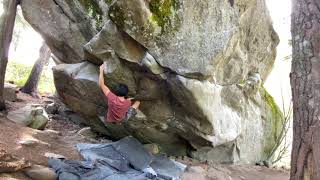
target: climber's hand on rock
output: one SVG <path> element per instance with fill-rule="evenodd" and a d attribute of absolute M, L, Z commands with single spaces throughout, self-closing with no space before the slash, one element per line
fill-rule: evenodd
<path fill-rule="evenodd" d="M 100 67 L 100 72 L 103 72 L 104 70 L 105 61 Z"/>

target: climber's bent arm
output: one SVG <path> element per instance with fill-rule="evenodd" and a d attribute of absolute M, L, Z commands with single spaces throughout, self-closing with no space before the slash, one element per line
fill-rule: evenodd
<path fill-rule="evenodd" d="M 99 81 L 99 85 L 103 92 L 106 96 L 109 94 L 110 90 L 104 83 L 104 78 L 103 74 L 104 70 L 104 65 L 103 63 L 100 67 Z"/>

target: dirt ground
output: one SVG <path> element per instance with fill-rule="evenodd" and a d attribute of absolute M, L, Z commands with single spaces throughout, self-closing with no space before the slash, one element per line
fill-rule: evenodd
<path fill-rule="evenodd" d="M 284 170 L 270 169 L 270 168 L 255 166 L 233 165 L 212 165 L 205 168 L 205 173 L 190 172 L 183 173 L 182 180 L 289 180 L 289 172 Z"/>
<path fill-rule="evenodd" d="M 50 116 L 51 118 L 45 131 L 40 131 L 21 126 L 11 121 L 6 118 L 6 112 L 2 112 L 0 115 L 0 150 L 5 150 L 10 154 L 18 158 L 23 159 L 23 158 L 32 164 L 37 164 L 47 166 L 48 158 L 44 155 L 47 153 L 53 153 L 62 155 L 69 159 L 79 160 L 81 157 L 74 147 L 77 143 L 86 142 L 93 142 L 76 133 L 84 127 L 82 127 L 62 119 L 55 119 L 55 117 Z M 289 179 L 289 172 L 285 171 L 255 166 L 220 165 L 210 165 L 197 162 L 188 158 L 183 159 L 177 159 L 177 160 L 190 166 L 199 166 L 203 171 L 199 172 L 189 171 L 183 174 L 182 179 L 185 180 L 266 180 L 284 180 Z M 45 104 L 48 99 L 46 96 L 41 99 L 35 99 L 20 92 L 18 95 L 19 100 L 16 102 L 8 102 L 8 111 L 14 110 L 23 107 L 25 104 L 30 103 Z M 18 173 L 5 174 L 5 173 L 0 174 L 0 180 L 12 180 L 17 179 L 21 180 L 28 179 L 23 173 L 18 172 Z M 37 145 L 21 145 L 20 141 L 32 140 L 37 141 Z"/>

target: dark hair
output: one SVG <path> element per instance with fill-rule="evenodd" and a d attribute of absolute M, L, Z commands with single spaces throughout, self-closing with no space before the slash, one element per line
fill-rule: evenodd
<path fill-rule="evenodd" d="M 119 84 L 116 89 L 115 93 L 117 96 L 126 97 L 128 93 L 128 86 L 124 84 Z"/>

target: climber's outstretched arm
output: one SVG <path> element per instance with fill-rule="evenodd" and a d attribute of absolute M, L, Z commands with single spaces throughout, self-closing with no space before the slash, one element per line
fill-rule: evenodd
<path fill-rule="evenodd" d="M 106 96 L 109 94 L 110 90 L 104 83 L 104 78 L 103 74 L 104 70 L 104 65 L 103 63 L 100 67 L 99 81 L 99 85 L 103 92 Z"/>

